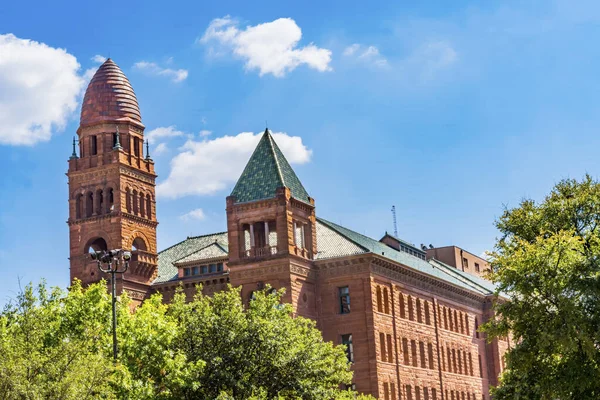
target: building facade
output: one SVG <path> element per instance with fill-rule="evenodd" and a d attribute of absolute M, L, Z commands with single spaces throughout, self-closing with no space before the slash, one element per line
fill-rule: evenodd
<path fill-rule="evenodd" d="M 168 302 L 180 286 L 191 299 L 199 282 L 207 294 L 224 289 L 229 284 L 242 287 L 242 296 L 249 302 L 253 292 L 269 286 L 285 289 L 284 301 L 292 304 L 296 315 L 313 319 L 327 341 L 346 344 L 354 373 L 354 382 L 347 382 L 361 392 L 386 400 L 454 400 L 489 399 L 489 386 L 495 384 L 503 366 L 503 355 L 510 343 L 502 340 L 489 343 L 476 328 L 492 316 L 493 286 L 485 280 L 454 267 L 403 241 L 401 247 L 385 236 L 380 242 L 317 216 L 315 199 L 311 198 L 267 129 L 263 135 L 231 194 L 226 199 L 227 231 L 188 238 L 157 253 L 154 190 L 154 164 L 142 147 L 144 128 L 133 89 L 119 68 L 109 59 L 100 68 L 90 83 L 84 99 L 79 131 L 80 156 L 75 150 L 69 164 L 71 277 L 90 283 L 102 278 L 89 256 L 90 251 L 111 248 L 133 249 L 133 265 L 119 283 L 119 290 L 126 290 L 137 302 L 158 291 Z"/>

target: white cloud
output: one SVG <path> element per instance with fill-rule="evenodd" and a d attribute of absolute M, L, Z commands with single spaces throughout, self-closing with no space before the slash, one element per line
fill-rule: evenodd
<path fill-rule="evenodd" d="M 212 133 L 212 131 L 208 130 L 201 130 L 199 133 L 200 136 L 203 137 L 210 136 Z"/>
<path fill-rule="evenodd" d="M 292 71 L 301 64 L 305 64 L 312 68 L 322 72 L 330 70 L 331 50 L 320 48 L 311 43 L 303 47 L 297 47 L 303 32 L 292 18 L 282 18 L 272 21 L 240 29 L 238 21 L 226 17 L 214 19 L 209 25 L 200 42 L 206 44 L 215 43 L 221 47 L 217 48 L 211 47 L 208 51 L 216 56 L 230 51 L 237 57 L 243 59 L 247 70 L 258 70 L 260 77 L 269 73 L 277 77 L 282 77 L 287 73 Z"/>
<path fill-rule="evenodd" d="M 439 72 L 450 67 L 458 61 L 458 54 L 451 44 L 445 41 L 432 41 L 421 45 L 405 62 L 405 66 L 416 68 L 421 72 L 421 76 L 423 80 L 430 80 Z"/>
<path fill-rule="evenodd" d="M 184 221 L 195 220 L 204 220 L 206 216 L 205 215 L 204 211 L 200 208 L 192 210 L 191 211 L 187 213 L 180 216 L 179 218 Z"/>
<path fill-rule="evenodd" d="M 200 141 L 188 140 L 182 148 L 180 153 L 173 158 L 170 164 L 171 170 L 167 179 L 157 186 L 157 192 L 161 197 L 176 198 L 188 195 L 208 195 L 213 194 L 226 188 L 237 180 L 263 133 L 244 132 L 234 136 L 226 136 L 213 139 Z M 290 136 L 285 133 L 271 133 L 290 164 L 302 164 L 309 161 L 312 153 L 302 142 L 302 138 L 295 136 Z"/>
<path fill-rule="evenodd" d="M 356 43 L 349 46 L 344 49 L 343 54 L 345 56 L 349 56 L 353 55 L 359 50 L 361 46 L 358 44 Z"/>
<path fill-rule="evenodd" d="M 178 83 L 184 81 L 188 76 L 188 71 L 184 69 L 180 69 L 162 68 L 158 64 L 151 62 L 141 61 L 134 64 L 134 68 L 147 73 L 151 75 L 158 76 L 165 76 L 169 78 L 174 82 Z"/>
<path fill-rule="evenodd" d="M 354 43 L 343 50 L 343 55 L 347 57 L 353 57 L 357 60 L 368 64 L 373 65 L 380 67 L 384 67 L 388 66 L 388 62 L 386 58 L 381 55 L 378 48 L 371 45 L 366 47 L 357 43 Z"/>
<path fill-rule="evenodd" d="M 2 34 L 0 38 L 0 144 L 15 145 L 33 145 L 39 142 L 49 140 L 53 132 L 61 131 L 78 106 L 78 100 L 85 83 L 79 73 L 80 66 L 75 57 L 63 49 L 51 47 L 43 43 L 17 37 L 12 34 Z"/>
<path fill-rule="evenodd" d="M 183 136 L 184 132 L 177 130 L 176 126 L 172 125 L 167 127 L 159 127 L 152 130 L 148 132 L 144 135 L 150 144 L 156 143 L 158 140 L 168 138 Z"/>
<path fill-rule="evenodd" d="M 101 55 L 96 55 L 92 57 L 91 60 L 97 63 L 101 63 L 100 64 L 104 63 L 107 59 L 107 58 Z"/>
<path fill-rule="evenodd" d="M 159 143 L 153 150 L 153 155 L 159 156 L 160 155 L 165 153 L 169 150 L 167 144 L 165 143 Z"/>

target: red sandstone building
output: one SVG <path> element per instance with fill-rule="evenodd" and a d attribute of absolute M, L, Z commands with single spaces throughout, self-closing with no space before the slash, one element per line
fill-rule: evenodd
<path fill-rule="evenodd" d="M 70 274 L 88 284 L 103 278 L 88 254 L 90 250 L 121 248 L 134 250 L 130 269 L 119 282 L 119 290 L 126 290 L 133 299 L 140 301 L 157 291 L 168 301 L 181 284 L 189 296 L 193 295 L 196 284 L 202 283 L 206 294 L 221 290 L 229 284 L 242 287 L 242 295 L 246 298 L 266 285 L 286 289 L 285 301 L 292 303 L 296 314 L 316 320 L 325 340 L 346 344 L 354 372 L 354 385 L 357 390 L 384 399 L 435 400 L 489 399 L 489 385 L 494 385 L 503 367 L 502 357 L 509 344 L 504 341 L 486 343 L 484 335 L 477 332 L 478 325 L 490 318 L 493 287 L 490 283 L 452 263 L 448 255 L 457 253 L 443 248 L 424 251 L 389 235 L 378 241 L 318 217 L 315 200 L 311 198 L 267 130 L 262 137 L 226 203 L 227 231 L 189 238 L 158 253 L 156 244 L 155 175 L 153 162 L 143 150 L 144 129 L 136 97 L 128 79 L 110 58 L 99 68 L 89 85 L 84 98 L 79 129 L 79 157 L 74 149 L 67 174 L 69 183 Z"/>

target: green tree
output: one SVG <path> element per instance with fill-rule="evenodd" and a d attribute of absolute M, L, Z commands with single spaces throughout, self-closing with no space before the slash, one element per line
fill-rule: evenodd
<path fill-rule="evenodd" d="M 324 342 L 311 320 L 292 317 L 291 306 L 280 304 L 281 293 L 258 292 L 247 308 L 242 303 L 239 290 L 231 288 L 212 297 L 197 295 L 192 302 L 186 303 L 183 294 L 178 294 L 173 304 L 164 306 L 160 295 L 154 295 L 131 313 L 127 296 L 122 296 L 118 311 L 119 364 L 113 366 L 112 357 L 110 297 L 103 282 L 84 288 L 76 281 L 67 293 L 58 289 L 48 290 L 43 283 L 35 288 L 30 284 L 0 315 L 0 391 L 3 399 L 152 399 L 329 399 L 367 399 L 353 392 L 338 390 L 339 383 L 350 382 L 352 377 L 343 347 Z"/>
<path fill-rule="evenodd" d="M 293 316 L 290 304 L 281 304 L 281 292 L 270 293 L 266 291 L 256 292 L 252 301 L 244 308 L 239 289 L 231 288 L 210 297 L 198 294 L 192 302 L 186 303 L 183 294 L 177 295 L 169 312 L 182 322 L 177 341 L 190 362 L 204 361 L 206 365 L 199 377 L 195 388 L 191 388 L 186 398 L 203 398 L 268 399 L 280 398 L 329 399 L 346 396 L 347 392 L 337 389 L 340 383 L 351 381 L 352 377 L 343 346 L 334 346 L 324 341 L 312 320 Z"/>
<path fill-rule="evenodd" d="M 104 355 L 109 351 L 110 343 L 109 331 L 106 327 L 110 326 L 110 302 L 105 286 L 95 285 L 84 291 L 77 282 L 67 297 L 58 288 L 49 292 L 43 283 L 36 288 L 29 284 L 18 296 L 15 302 L 6 306 L 0 317 L 0 391 L 3 399 L 89 399 L 102 397 L 111 398 L 112 390 L 106 379 L 112 372 L 111 360 Z"/>
<path fill-rule="evenodd" d="M 482 327 L 492 338 L 512 334 L 515 345 L 506 355 L 506 371 L 502 374 L 499 387 L 494 390 L 495 399 L 600 399 L 600 184 L 587 175 L 582 181 L 562 180 L 540 204 L 526 199 L 516 208 L 506 210 L 496 223 L 501 235 L 492 254 L 492 280 L 498 284 L 498 293 L 502 293 L 510 299 L 495 304 L 496 318 Z"/>

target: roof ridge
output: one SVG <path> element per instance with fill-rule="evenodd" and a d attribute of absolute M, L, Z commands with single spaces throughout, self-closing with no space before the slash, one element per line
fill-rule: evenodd
<path fill-rule="evenodd" d="M 158 252 L 158 254 L 160 254 L 190 239 L 195 239 L 209 236 L 225 234 L 229 232 L 225 231 L 224 232 L 220 232 L 216 233 L 208 234 L 197 236 L 189 237 L 189 236 L 185 239 L 170 246 Z"/>
<path fill-rule="evenodd" d="M 286 187 L 286 183 L 282 173 L 280 164 L 279 163 L 279 159 L 276 152 L 275 151 L 275 144 L 273 139 L 268 128 L 264 131 L 267 136 L 268 141 L 269 139 L 270 148 L 274 158 L 277 170 L 281 183 L 283 187 Z"/>
<path fill-rule="evenodd" d="M 217 245 L 222 251 L 227 252 L 217 241 L 213 242 L 212 242 L 205 246 L 182 257 L 173 261 L 172 263 L 174 263 L 178 262 L 183 259 L 200 252 L 214 245 Z"/>

